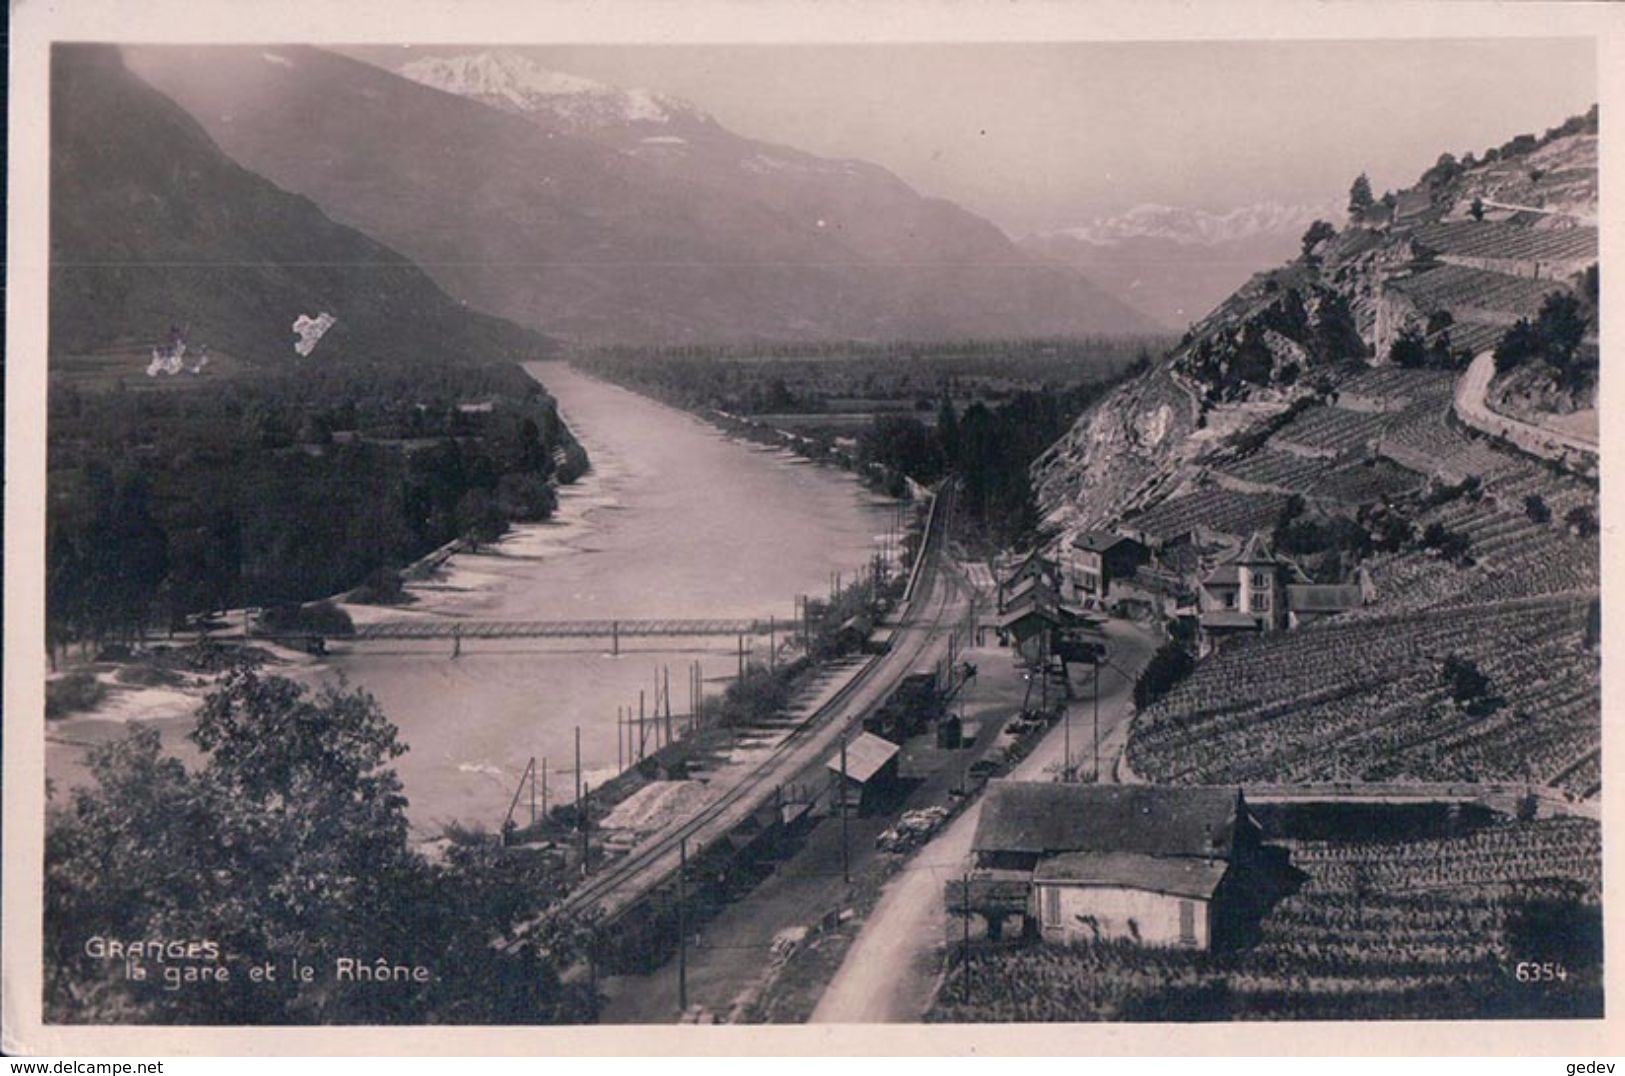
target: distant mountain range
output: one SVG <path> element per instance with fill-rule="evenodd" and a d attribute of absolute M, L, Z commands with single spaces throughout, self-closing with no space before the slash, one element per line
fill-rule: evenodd
<path fill-rule="evenodd" d="M 1080 269 L 1118 299 L 1137 308 L 1171 328 L 1182 328 L 1202 317 L 1254 273 L 1297 254 L 1302 234 L 1316 218 L 1340 223 L 1346 211 L 1342 204 L 1311 206 L 1265 202 L 1220 213 L 1154 204 L 1139 205 L 1119 215 L 1101 218 L 1085 225 L 1032 234 L 1021 239 L 1021 246 L 1036 255 L 1070 264 Z"/>
<path fill-rule="evenodd" d="M 175 337 L 253 362 L 324 362 L 356 357 L 384 361 L 401 358 L 447 361 L 533 358 L 553 350 L 551 342 L 533 332 L 462 307 L 400 254 L 331 219 L 308 199 L 287 192 L 230 160 L 188 113 L 127 71 L 115 47 L 61 43 L 53 48 L 51 89 L 50 348 L 53 364 L 71 364 L 86 351 L 173 344 Z M 297 358 L 295 323 L 302 318 L 311 358 Z M 140 377 L 145 361 L 131 364 L 131 376 Z"/>
<path fill-rule="evenodd" d="M 557 336 L 599 343 L 1028 336 L 1151 331 L 1153 320 L 1105 292 L 1080 271 L 1020 248 L 993 224 L 949 202 L 922 196 L 889 172 L 864 162 L 827 159 L 738 136 L 695 107 L 649 92 L 618 89 L 541 69 L 514 53 L 417 59 L 400 74 L 312 47 L 142 47 L 124 50 L 131 69 L 186 108 L 234 160 L 412 258 L 450 294 L 477 308 Z"/>

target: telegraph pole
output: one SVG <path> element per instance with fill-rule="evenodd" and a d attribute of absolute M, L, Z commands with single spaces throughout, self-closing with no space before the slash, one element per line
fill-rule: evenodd
<path fill-rule="evenodd" d="M 679 944 L 678 977 L 680 1014 L 686 1012 L 688 1007 L 687 978 L 687 939 L 686 890 L 687 838 L 680 839 L 680 863 L 677 881 L 678 893 L 678 926 Z"/>
<path fill-rule="evenodd" d="M 968 871 L 963 875 L 963 911 L 964 915 L 961 951 L 964 999 L 968 1005 L 971 995 L 971 982 L 969 957 L 970 941 L 970 894 L 969 887 L 970 875 Z"/>
<path fill-rule="evenodd" d="M 574 732 L 575 754 L 575 796 L 579 820 L 582 793 L 580 725 L 576 725 Z"/>
<path fill-rule="evenodd" d="M 536 770 L 536 757 L 532 755 L 529 761 L 530 777 L 530 825 L 534 829 L 537 819 Z"/>
<path fill-rule="evenodd" d="M 847 808 L 847 738 L 843 735 L 840 746 L 840 805 L 843 881 L 850 885 L 850 867 Z"/>
<path fill-rule="evenodd" d="M 1099 718 L 1101 662 L 1100 656 L 1097 652 L 1094 656 L 1095 662 L 1093 717 L 1094 729 L 1094 766 L 1096 784 L 1101 782 Z"/>
<path fill-rule="evenodd" d="M 542 760 L 541 772 L 542 790 L 542 814 L 544 818 L 548 815 L 547 762 L 547 758 L 544 756 Z"/>
<path fill-rule="evenodd" d="M 581 850 L 582 856 L 581 867 L 583 876 L 590 874 L 590 853 L 588 815 L 590 791 L 590 786 L 588 786 L 579 805 L 578 819 L 581 835 Z"/>

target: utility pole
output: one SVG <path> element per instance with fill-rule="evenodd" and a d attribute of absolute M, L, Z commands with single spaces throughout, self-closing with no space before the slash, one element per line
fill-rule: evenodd
<path fill-rule="evenodd" d="M 739 634 L 737 638 L 737 664 L 738 668 L 737 677 L 741 682 L 744 678 L 746 665 L 745 660 L 745 651 L 743 634 Z"/>
<path fill-rule="evenodd" d="M 843 880 L 846 884 L 850 884 L 849 830 L 847 813 L 847 739 L 843 734 L 840 745 L 840 806 Z"/>
<path fill-rule="evenodd" d="M 626 769 L 624 758 L 625 739 L 623 725 L 623 712 L 622 707 L 618 706 L 616 719 L 617 731 L 617 771 L 622 773 Z"/>
<path fill-rule="evenodd" d="M 1101 781 L 1101 774 L 1099 718 L 1101 662 L 1100 656 L 1097 652 L 1094 656 L 1094 701 L 1093 705 L 1094 741 L 1094 768 L 1096 784 Z"/>
<path fill-rule="evenodd" d="M 575 796 L 579 820 L 582 792 L 580 730 L 580 726 L 576 725 L 574 733 L 575 751 Z"/>
<path fill-rule="evenodd" d="M 686 892 L 687 838 L 680 839 L 680 863 L 677 881 L 678 893 L 678 924 L 679 946 L 678 974 L 679 996 L 679 1013 L 686 1013 L 688 1006 L 687 979 L 687 950 L 688 946 L 687 931 Z"/>
<path fill-rule="evenodd" d="M 542 814 L 544 818 L 548 815 L 547 760 L 545 755 L 542 760 L 541 772 L 542 790 Z"/>
<path fill-rule="evenodd" d="M 529 761 L 530 791 L 530 825 L 534 830 L 537 820 L 536 767 L 536 756 L 531 756 Z"/>
<path fill-rule="evenodd" d="M 645 692 L 640 688 L 639 695 L 638 717 L 639 729 L 639 750 L 640 758 L 643 756 L 646 736 L 645 711 Z"/>
<path fill-rule="evenodd" d="M 669 672 L 669 666 L 662 666 L 664 683 L 663 692 L 665 699 L 665 714 L 666 736 L 668 745 L 672 742 L 673 734 L 670 687 Z"/>
<path fill-rule="evenodd" d="M 579 805 L 578 820 L 581 836 L 581 867 L 583 876 L 589 875 L 590 868 L 589 820 L 588 816 L 590 796 L 590 786 L 585 786 L 583 797 Z"/>
<path fill-rule="evenodd" d="M 963 979 L 964 1000 L 968 1005 L 971 995 L 970 958 L 969 960 L 971 916 L 969 883 L 970 876 L 968 870 L 963 877 L 963 925 L 961 955 Z"/>

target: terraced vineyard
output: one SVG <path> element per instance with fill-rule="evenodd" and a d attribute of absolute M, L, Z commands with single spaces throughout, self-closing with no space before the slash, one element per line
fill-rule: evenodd
<path fill-rule="evenodd" d="M 1145 780 L 1163 783 L 1210 783 L 1366 781 L 1493 781 L 1555 783 L 1579 795 L 1595 795 L 1599 787 L 1577 787 L 1584 760 L 1600 746 L 1598 657 L 1586 645 L 1588 602 L 1584 596 L 1549 596 L 1360 618 L 1340 618 L 1301 630 L 1238 641 L 1200 663 L 1189 678 L 1136 718 L 1127 753 L 1132 770 Z M 1451 655 L 1476 662 L 1501 702 L 1491 712 L 1475 713 L 1451 700 L 1442 664 Z"/>
<path fill-rule="evenodd" d="M 1435 224 L 1418 229 L 1415 234 L 1419 243 L 1441 254 L 1509 261 L 1534 262 L 1596 260 L 1598 255 L 1598 237 L 1595 229 L 1580 227 L 1543 229 L 1539 230 L 1502 222 L 1455 221 Z"/>
<path fill-rule="evenodd" d="M 1159 539 L 1167 539 L 1183 535 L 1200 526 L 1222 534 L 1244 537 L 1258 530 L 1270 530 L 1279 518 L 1288 498 L 1278 494 L 1247 494 L 1224 489 L 1208 488 L 1165 500 L 1144 512 L 1124 521 L 1123 525 Z"/>
<path fill-rule="evenodd" d="M 1422 482 L 1421 476 L 1382 460 L 1356 459 L 1339 466 L 1330 466 L 1327 461 L 1266 448 L 1223 467 L 1222 474 L 1232 480 L 1267 492 L 1292 493 L 1351 506 L 1375 503 L 1417 488 Z"/>
<path fill-rule="evenodd" d="M 1537 313 L 1545 296 L 1558 286 L 1552 280 L 1520 277 L 1457 265 L 1445 264 L 1414 275 L 1389 281 L 1388 287 L 1410 299 L 1420 310 L 1433 311 L 1490 311 L 1516 316 L 1532 316 Z"/>
<path fill-rule="evenodd" d="M 1556 819 L 1494 826 L 1463 837 L 1405 842 L 1286 842 L 1293 866 L 1307 875 L 1302 886 L 1265 914 L 1257 944 L 1237 953 L 1199 953 L 1111 944 L 988 949 L 973 953 L 968 1000 L 956 971 L 948 975 L 928 1018 L 934 1021 L 1551 1018 L 1601 1015 L 1600 829 L 1588 820 Z M 1518 965 L 1527 961 L 1561 966 L 1563 978 L 1535 984 L 1519 980 Z"/>
<path fill-rule="evenodd" d="M 1328 406 L 1312 408 L 1303 413 L 1272 439 L 1278 444 L 1307 450 L 1308 454 L 1333 455 L 1362 449 L 1376 442 L 1395 418 L 1390 414 Z"/>

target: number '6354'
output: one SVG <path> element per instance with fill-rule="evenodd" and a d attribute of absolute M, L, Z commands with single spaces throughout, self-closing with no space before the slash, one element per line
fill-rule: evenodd
<path fill-rule="evenodd" d="M 1514 970 L 1515 977 L 1520 982 L 1531 983 L 1557 981 L 1566 981 L 1568 973 L 1564 965 L 1556 962 L 1526 962 L 1517 963 Z"/>

